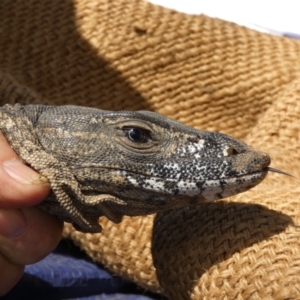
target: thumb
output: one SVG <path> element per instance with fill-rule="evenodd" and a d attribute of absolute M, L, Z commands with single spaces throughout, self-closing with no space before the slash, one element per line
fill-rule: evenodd
<path fill-rule="evenodd" d="M 29 167 L 24 164 L 18 159 L 13 159 L 0 163 L 0 207 L 5 208 L 18 208 L 28 206 L 32 206 L 37 204 L 47 197 L 50 191 L 50 185 L 45 177 L 40 175 Z"/>
<path fill-rule="evenodd" d="M 47 197 L 50 191 L 50 186 L 46 179 L 32 169 L 21 162 L 16 154 L 12 149 L 2 133 L 0 131 L 0 208 L 18 208 L 28 206 L 32 206 L 37 204 Z"/>

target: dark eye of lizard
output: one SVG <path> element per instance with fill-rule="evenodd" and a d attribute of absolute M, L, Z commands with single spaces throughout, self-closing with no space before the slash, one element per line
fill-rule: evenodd
<path fill-rule="evenodd" d="M 125 133 L 127 138 L 131 141 L 137 143 L 144 143 L 148 142 L 149 138 L 149 133 L 147 130 L 140 128 L 126 128 Z"/>

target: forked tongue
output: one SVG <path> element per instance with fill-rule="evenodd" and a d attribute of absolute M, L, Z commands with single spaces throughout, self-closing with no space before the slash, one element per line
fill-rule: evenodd
<path fill-rule="evenodd" d="M 281 174 L 289 176 L 294 178 L 297 179 L 296 177 L 288 173 L 281 170 L 270 167 L 267 167 L 267 170 L 272 172 Z"/>

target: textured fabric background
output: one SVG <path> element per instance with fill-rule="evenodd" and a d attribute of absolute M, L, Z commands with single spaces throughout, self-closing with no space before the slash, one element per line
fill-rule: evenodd
<path fill-rule="evenodd" d="M 151 109 L 200 129 L 219 131 L 232 135 L 270 154 L 273 161 L 272 166 L 281 168 L 299 177 L 300 149 L 299 145 L 300 91 L 300 45 L 299 41 L 262 34 L 227 22 L 202 16 L 189 16 L 152 5 L 141 0 L 69 0 L 65 1 L 27 0 L 0 0 L 0 98 L 2 103 L 11 102 L 67 104 L 76 104 L 100 107 L 104 109 Z M 271 173 L 263 183 L 251 191 L 223 201 L 141 218 L 126 218 L 118 226 L 102 218 L 104 230 L 101 234 L 81 234 L 66 225 L 65 236 L 71 238 L 94 259 L 101 262 L 112 271 L 148 289 L 161 292 L 173 299 L 300 299 L 300 194 L 299 180 Z"/>

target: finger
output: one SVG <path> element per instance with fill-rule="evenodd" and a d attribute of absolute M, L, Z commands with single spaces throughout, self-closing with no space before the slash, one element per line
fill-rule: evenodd
<path fill-rule="evenodd" d="M 18 237 L 11 238 L 0 236 L 0 252 L 12 263 L 24 265 L 34 263 L 40 260 L 49 254 L 57 245 L 61 238 L 63 222 L 57 219 L 53 216 L 35 207 L 25 208 L 17 212 L 23 213 L 27 227 L 26 231 Z M 0 213 L 6 213 L 3 209 Z"/>
<path fill-rule="evenodd" d="M 0 132 L 0 207 L 9 208 L 15 208 L 34 205 L 46 198 L 50 191 L 50 186 L 46 179 L 30 168 L 21 162 L 4 137 Z"/>
<path fill-rule="evenodd" d="M 1 275 L 0 286 L 0 297 L 6 294 L 19 280 L 22 276 L 24 268 L 24 266 L 12 263 L 0 254 L 0 268 L 2 276 Z"/>
<path fill-rule="evenodd" d="M 0 209 L 0 235 L 10 238 L 17 238 L 23 235 L 27 230 L 28 226 L 27 227 L 27 222 L 23 212 L 21 210 L 15 209 Z"/>

